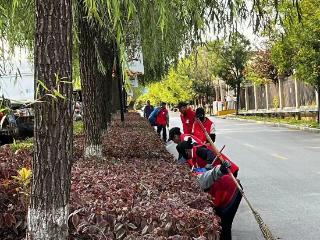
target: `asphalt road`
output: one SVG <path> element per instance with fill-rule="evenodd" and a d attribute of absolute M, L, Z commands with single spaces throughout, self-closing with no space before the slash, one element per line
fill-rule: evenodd
<path fill-rule="evenodd" d="M 294 130 L 241 121 L 212 118 L 216 125 L 217 133 L 216 145 L 220 148 L 226 144 L 225 152 L 240 168 L 239 177 L 249 200 L 260 214 L 275 236 L 280 239 L 293 240 L 313 240 L 320 239 L 320 135 Z M 253 216 L 243 199 L 236 216 L 233 225 L 233 240 L 254 240 L 263 238 Z M 181 126 L 180 118 L 177 113 L 172 113 L 170 121 L 170 127 Z M 169 143 L 168 150 L 174 150 L 174 145 Z"/>

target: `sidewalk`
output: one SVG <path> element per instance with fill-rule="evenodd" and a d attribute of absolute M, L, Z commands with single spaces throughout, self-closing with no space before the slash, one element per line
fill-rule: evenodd
<path fill-rule="evenodd" d="M 228 115 L 230 116 L 222 116 L 224 117 L 215 116 L 215 117 L 223 119 L 228 119 L 241 121 L 255 123 L 267 125 L 277 127 L 282 127 L 297 130 L 305 131 L 315 133 L 320 133 L 320 129 L 307 127 L 305 126 L 291 125 L 293 124 L 278 123 L 266 121 L 262 121 L 249 119 L 243 119 L 236 116 Z"/>

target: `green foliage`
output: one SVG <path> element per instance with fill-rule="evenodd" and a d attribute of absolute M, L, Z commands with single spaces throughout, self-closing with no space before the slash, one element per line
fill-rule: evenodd
<path fill-rule="evenodd" d="M 0 36 L 1 39 L 6 39 L 10 46 L 12 53 L 15 46 L 28 47 L 26 48 L 32 49 L 34 44 L 35 22 L 34 14 L 35 4 L 35 0 L 0 0 Z"/>
<path fill-rule="evenodd" d="M 73 132 L 75 136 L 84 134 L 84 126 L 83 121 L 76 121 L 75 123 L 74 121 L 73 128 Z"/>
<path fill-rule="evenodd" d="M 185 65 L 187 65 L 189 60 L 185 59 L 179 63 L 177 68 L 171 68 L 167 76 L 163 80 L 159 82 L 151 83 L 147 88 L 149 91 L 138 98 L 138 103 L 144 103 L 148 100 L 150 100 L 152 104 L 156 105 L 163 101 L 164 101 L 170 104 L 176 104 L 180 101 L 190 101 L 194 98 L 194 94 L 192 86 L 192 82 L 189 77 L 185 74 L 184 69 L 185 71 Z"/>
<path fill-rule="evenodd" d="M 271 60 L 270 51 L 257 51 L 259 52 L 255 52 L 249 61 L 246 67 L 246 80 L 252 81 L 256 84 L 263 84 L 267 83 L 271 81 L 276 82 L 278 78 L 277 68 L 272 64 Z"/>
<path fill-rule="evenodd" d="M 14 140 L 12 144 L 11 143 L 10 147 L 13 151 L 22 150 L 33 150 L 33 138 L 30 138 L 22 141 L 18 141 Z"/>
<path fill-rule="evenodd" d="M 275 97 L 274 97 L 272 102 L 273 104 L 273 108 L 275 109 L 279 108 L 280 104 L 279 98 L 277 96 Z"/>
<path fill-rule="evenodd" d="M 247 119 L 252 120 L 267 122 L 280 123 L 294 125 L 302 127 L 319 128 L 319 126 L 316 121 L 312 118 L 303 118 L 300 120 L 297 119 L 293 117 L 284 117 L 286 118 L 276 117 L 258 116 L 237 116 L 237 118 Z"/>
<path fill-rule="evenodd" d="M 302 16 L 302 22 L 297 16 L 292 13 L 294 8 L 287 0 L 282 4 L 280 10 L 286 17 L 284 20 L 283 28 L 281 32 L 275 30 L 275 41 L 272 47 L 272 58 L 281 73 L 290 73 L 295 69 L 296 76 L 301 80 L 311 84 L 311 85 L 316 86 L 320 84 L 320 6 L 320 2 L 317 0 L 305 0 L 300 3 L 300 5 Z"/>
<path fill-rule="evenodd" d="M 222 78 L 226 83 L 233 88 L 236 88 L 244 79 L 244 71 L 248 60 L 250 55 L 250 42 L 242 34 L 238 33 L 233 33 L 230 37 L 225 43 L 221 51 L 220 56 L 220 63 L 218 67 L 218 76 Z"/>
<path fill-rule="evenodd" d="M 199 46 L 188 58 L 190 63 L 186 67 L 186 71 L 188 76 L 192 81 L 193 89 L 197 97 L 206 97 L 207 99 L 210 97 L 214 97 L 215 92 L 214 91 L 214 85 L 217 80 L 218 68 L 220 60 L 219 55 L 223 42 L 219 41 L 207 42 L 205 46 Z"/>

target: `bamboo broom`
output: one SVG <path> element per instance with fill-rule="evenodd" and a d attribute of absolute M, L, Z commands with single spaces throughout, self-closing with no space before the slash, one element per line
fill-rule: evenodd
<path fill-rule="evenodd" d="M 265 223 L 262 218 L 260 214 L 254 209 L 252 205 L 249 201 L 243 190 L 234 176 L 231 172 L 229 168 L 228 171 L 230 177 L 231 177 L 242 195 L 249 207 L 254 216 L 257 223 L 265 239 L 266 240 L 276 240 L 276 239 L 273 235 L 270 229 Z M 211 138 L 208 133 L 204 127 L 202 123 L 199 119 L 196 119 L 202 130 L 204 132 L 207 139 L 214 149 L 215 149 L 215 146 Z M 222 159 L 221 159 L 222 161 L 224 160 Z"/>

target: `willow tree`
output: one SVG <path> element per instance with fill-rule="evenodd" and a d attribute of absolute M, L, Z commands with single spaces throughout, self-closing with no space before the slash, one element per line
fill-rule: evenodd
<path fill-rule="evenodd" d="M 34 156 L 32 163 L 33 173 L 30 203 L 28 214 L 28 222 L 27 239 L 33 240 L 44 239 L 59 239 L 63 240 L 68 238 L 68 231 L 67 224 L 69 212 L 69 200 L 71 180 L 71 167 L 73 152 L 72 83 L 72 67 L 71 63 L 72 49 L 72 23 L 71 0 L 36 0 L 36 23 L 34 56 L 36 92 L 34 97 L 42 101 L 34 105 L 35 115 Z"/>

